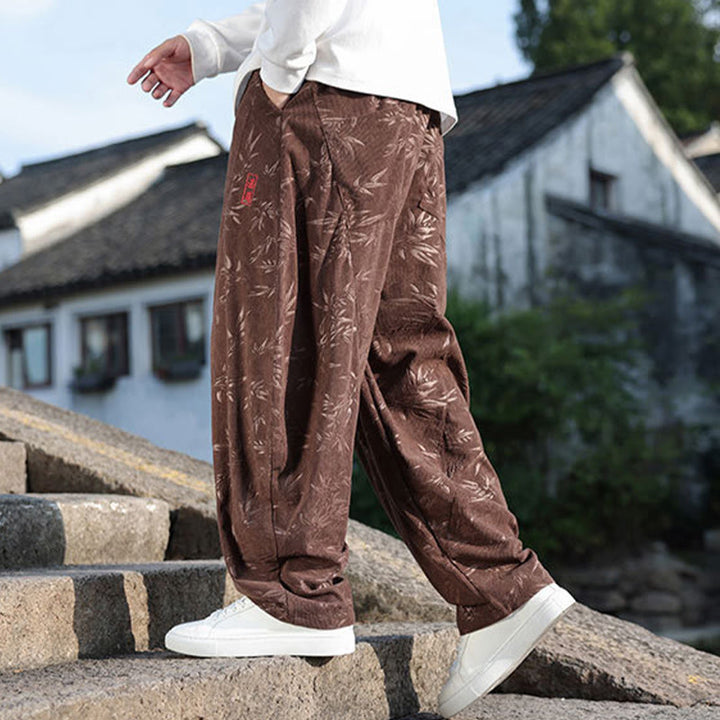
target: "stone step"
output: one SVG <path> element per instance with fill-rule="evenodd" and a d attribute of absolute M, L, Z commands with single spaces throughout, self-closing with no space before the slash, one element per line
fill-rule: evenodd
<path fill-rule="evenodd" d="M 163 648 L 164 633 L 176 623 L 202 618 L 239 597 L 222 560 L 210 561 L 170 561 L 145 565 L 91 566 L 0 573 L 0 671 L 19 672 L 81 658 L 98 658 Z M 662 638 L 636 624 L 606 615 L 578 603 L 558 622 L 516 670 L 498 688 L 499 692 L 562 697 L 670 704 L 680 706 L 720 702 L 720 657 L 667 638 Z M 357 589 L 353 586 L 357 627 L 368 622 L 377 609 L 368 607 L 369 588 Z M 433 624 L 450 632 L 449 650 L 453 652 L 458 636 L 454 621 L 438 621 Z M 386 618 L 402 626 L 408 607 L 402 604 Z"/>
<path fill-rule="evenodd" d="M 714 711 L 720 718 L 720 657 L 669 638 L 659 636 L 638 624 L 596 611 L 577 602 L 562 620 L 557 623 L 529 655 L 519 668 L 498 686 L 498 691 L 515 694 L 668 704 L 683 707 L 705 703 L 715 706 Z"/>
<path fill-rule="evenodd" d="M 718 711 L 716 707 L 701 705 L 690 707 L 675 707 L 648 703 L 589 700 L 562 697 L 554 698 L 547 698 L 530 695 L 491 692 L 490 694 L 474 702 L 463 711 L 453 716 L 453 720 L 499 720 L 505 718 L 516 720 L 646 720 L 718 720 Z M 443 720 L 443 717 L 433 712 L 418 712 L 404 717 L 399 720 Z"/>
<path fill-rule="evenodd" d="M 433 710 L 453 655 L 457 634 L 449 623 L 382 623 L 356 626 L 357 649 L 352 654 L 327 658 L 288 656 L 274 656 L 251 658 L 190 658 L 165 651 L 147 652 L 124 658 L 83 660 L 21 672 L 0 673 L 0 719 L 103 720 L 113 718 L 152 718 L 156 720 L 186 718 L 276 720 L 326 720 L 392 718 L 420 710 Z"/>
<path fill-rule="evenodd" d="M 146 439 L 80 413 L 74 412 L 40 400 L 27 393 L 8 387 L 0 387 L 0 436 L 22 442 L 27 449 L 27 490 L 36 493 L 114 493 L 162 499 L 170 505 L 172 513 L 171 537 L 167 557 L 175 559 L 220 557 L 220 550 L 216 522 L 216 501 L 212 464 L 181 453 L 160 447 Z"/>
<path fill-rule="evenodd" d="M 25 446 L 23 442 L 8 440 L 0 440 L 0 493 L 22 493 L 26 492 L 27 486 L 27 479 L 26 466 L 27 454 Z"/>
<path fill-rule="evenodd" d="M 8 569 L 101 563 L 113 564 L 160 561 L 164 559 L 169 540 L 170 522 L 170 508 L 164 501 L 123 495 L 59 493 L 53 494 L 28 493 L 19 495 L 9 494 L 0 495 L 0 568 Z"/>
<path fill-rule="evenodd" d="M 235 720 L 246 717 L 255 720 L 344 720 L 401 718 L 405 720 L 441 720 L 436 713 L 437 699 L 453 657 L 457 634 L 449 623 L 379 623 L 355 626 L 357 644 L 354 654 L 327 658 L 286 656 L 247 658 L 191 658 L 164 651 L 149 651 L 128 657 L 78 661 L 20 672 L 0 672 L 0 720 L 74 720 L 79 717 L 97 720 L 151 717 L 155 720 L 202 717 L 206 720 Z M 553 698 L 494 691 L 455 716 L 453 720 L 497 720 L 504 717 L 519 720 L 599 720 L 614 719 L 717 720 L 718 706 L 699 702 L 676 707 L 658 702 L 591 700 L 558 696 Z"/>
<path fill-rule="evenodd" d="M 0 670 L 25 669 L 82 658 L 94 658 L 146 650 L 163 646 L 164 635 L 174 624 L 200 618 L 240 596 L 228 578 L 224 561 L 173 561 L 132 565 L 63 567 L 0 573 Z"/>
<path fill-rule="evenodd" d="M 0 669 L 33 667 L 85 657 L 96 657 L 161 647 L 165 632 L 174 624 L 203 617 L 240 596 L 227 573 L 225 563 L 218 559 L 118 565 L 86 565 L 5 572 L 0 571 Z M 385 541 L 382 552 L 376 549 L 385 534 L 362 526 L 362 531 L 355 539 L 346 575 L 352 587 L 357 622 L 404 621 L 453 621 L 455 611 L 427 584 L 422 584 L 416 574 L 420 572 L 402 554 L 408 550 L 400 543 Z"/>

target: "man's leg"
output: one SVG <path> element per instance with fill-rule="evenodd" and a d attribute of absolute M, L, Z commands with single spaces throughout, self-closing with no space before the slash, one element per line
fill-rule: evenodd
<path fill-rule="evenodd" d="M 414 104 L 336 89 L 310 80 L 279 110 L 264 92 L 255 71 L 241 100 L 228 166 L 216 272 L 211 349 L 212 385 L 212 432 L 220 540 L 229 572 L 238 589 L 272 616 L 294 624 L 326 629 L 345 627 L 355 621 L 349 582 L 342 575 L 349 556 L 345 539 L 350 498 L 353 450 L 360 390 L 396 226 L 408 191 L 421 146 L 424 114 Z"/>
<path fill-rule="evenodd" d="M 347 409 L 342 404 L 350 393 L 348 346 L 340 342 L 341 302 L 339 291 L 348 280 L 348 269 L 338 258 L 334 225 L 341 214 L 337 202 L 312 164 L 320 162 L 321 134 L 311 128 L 314 110 L 308 82 L 279 110 L 265 94 L 256 70 L 251 76 L 238 108 L 227 175 L 216 271 L 212 339 L 212 432 L 220 541 L 230 575 L 238 589 L 273 617 L 295 624 L 328 629 L 354 623 L 350 585 L 341 575 L 349 557 L 345 539 L 347 488 L 337 480 L 347 473 L 349 449 L 346 444 Z"/>
<path fill-rule="evenodd" d="M 457 624 L 461 635 L 486 626 L 508 615 L 553 580 L 532 549 L 524 548 L 518 536 L 518 522 L 508 508 L 497 474 L 484 451 L 482 441 L 469 409 L 469 387 L 465 363 L 453 328 L 445 316 L 446 290 L 444 146 L 437 112 L 433 112 L 412 186 L 398 224 L 363 382 L 356 442 L 359 456 L 386 512 L 432 584 L 447 601 L 457 605 Z"/>

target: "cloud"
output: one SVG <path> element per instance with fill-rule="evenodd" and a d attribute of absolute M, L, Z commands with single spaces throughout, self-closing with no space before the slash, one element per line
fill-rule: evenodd
<path fill-rule="evenodd" d="M 0 0 L 0 15 L 22 18 L 26 18 L 35 17 L 48 11 L 56 4 L 56 0 Z"/>

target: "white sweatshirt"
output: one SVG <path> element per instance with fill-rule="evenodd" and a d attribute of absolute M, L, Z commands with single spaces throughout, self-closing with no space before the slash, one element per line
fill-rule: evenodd
<path fill-rule="evenodd" d="M 190 44 L 193 78 L 195 82 L 221 73 L 236 72 L 232 94 L 237 104 L 245 88 L 251 71 L 259 68 L 262 80 L 272 88 L 285 93 L 296 93 L 305 78 L 356 91 L 415 101 L 440 112 L 443 136 L 457 123 L 458 118 L 452 93 L 437 0 L 268 0 L 252 4 L 244 12 L 216 21 L 195 19 L 182 34 Z"/>

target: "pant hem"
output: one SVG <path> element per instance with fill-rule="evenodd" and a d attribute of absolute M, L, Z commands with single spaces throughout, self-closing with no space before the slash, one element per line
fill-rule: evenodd
<path fill-rule="evenodd" d="M 524 593 L 514 596 L 513 600 L 502 606 L 493 605 L 489 603 L 469 606 L 457 606 L 457 625 L 460 636 L 489 626 L 503 619 L 522 606 L 544 587 L 554 582 L 553 578 L 547 574 L 548 580 L 538 584 L 531 584 Z"/>

